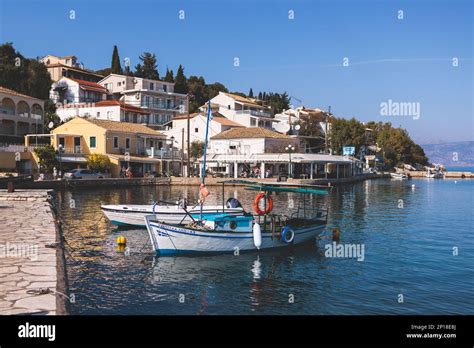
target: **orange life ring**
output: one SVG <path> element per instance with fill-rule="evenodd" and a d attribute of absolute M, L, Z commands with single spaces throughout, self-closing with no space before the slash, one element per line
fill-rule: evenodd
<path fill-rule="evenodd" d="M 255 197 L 253 207 L 255 212 L 259 215 L 264 215 L 268 214 L 272 211 L 273 207 L 273 201 L 270 195 L 268 195 L 264 192 L 261 192 Z M 260 209 L 259 205 L 259 201 L 263 199 L 268 201 L 266 209 L 264 211 Z"/>

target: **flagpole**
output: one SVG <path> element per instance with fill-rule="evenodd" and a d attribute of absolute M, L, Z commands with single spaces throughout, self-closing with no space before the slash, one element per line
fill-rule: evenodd
<path fill-rule="evenodd" d="M 205 137 L 204 152 L 203 165 L 201 173 L 201 191 L 205 186 L 206 164 L 207 153 L 208 137 L 208 135 L 210 118 L 212 117 L 211 103 L 210 99 L 208 102 L 208 106 L 206 122 L 206 130 Z M 203 209 L 204 197 L 201 197 L 200 215 L 200 219 L 202 223 L 202 215 Z"/>

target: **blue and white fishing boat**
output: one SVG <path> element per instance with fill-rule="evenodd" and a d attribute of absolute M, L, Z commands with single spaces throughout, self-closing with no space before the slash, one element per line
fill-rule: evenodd
<path fill-rule="evenodd" d="M 305 194 L 317 194 L 324 195 L 328 193 L 328 188 L 318 189 L 313 186 L 282 183 L 268 183 L 237 180 L 228 181 L 246 186 L 244 189 L 258 191 L 253 204 L 256 215 L 245 213 L 238 216 L 225 213 L 209 214 L 203 214 L 204 201 L 209 193 L 205 186 L 205 178 L 207 139 L 211 108 L 209 104 L 208 110 L 203 164 L 200 200 L 201 206 L 199 213 L 189 215 L 192 220 L 189 224 L 173 225 L 163 221 L 155 214 L 147 215 L 145 219 L 153 250 L 159 255 L 166 255 L 200 253 L 221 253 L 285 247 L 311 241 L 324 230 L 327 222 L 327 209 L 323 207 L 310 207 L 307 201 L 303 200 L 294 213 L 289 216 L 278 214 L 271 214 L 273 203 L 271 196 L 272 192 L 289 192 Z"/>

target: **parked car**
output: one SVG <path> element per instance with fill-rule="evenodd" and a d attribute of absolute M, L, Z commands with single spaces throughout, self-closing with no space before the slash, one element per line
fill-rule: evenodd
<path fill-rule="evenodd" d="M 64 174 L 64 179 L 100 179 L 105 177 L 106 175 L 102 173 L 91 171 L 93 170 L 87 169 L 74 169 Z"/>

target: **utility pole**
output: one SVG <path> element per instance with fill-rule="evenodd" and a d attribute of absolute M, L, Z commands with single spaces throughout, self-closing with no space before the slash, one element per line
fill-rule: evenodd
<path fill-rule="evenodd" d="M 189 105 L 189 95 L 188 93 L 186 97 L 187 109 L 187 177 L 190 177 L 191 175 L 190 160 L 190 124 Z M 184 150 L 184 144 L 182 147 L 183 147 Z"/>
<path fill-rule="evenodd" d="M 182 133 L 181 150 L 181 176 L 184 177 L 184 162 L 183 164 L 184 158 L 184 128 L 182 128 Z"/>

